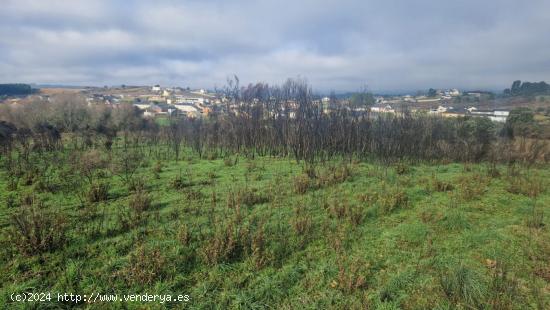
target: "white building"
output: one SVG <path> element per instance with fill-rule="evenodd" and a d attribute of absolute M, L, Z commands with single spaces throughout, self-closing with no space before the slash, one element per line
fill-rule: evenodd
<path fill-rule="evenodd" d="M 371 112 L 378 113 L 395 113 L 395 111 L 390 105 L 382 104 L 374 104 L 370 109 Z"/>
<path fill-rule="evenodd" d="M 460 91 L 457 89 L 452 89 L 449 91 L 449 95 L 453 97 L 461 96 L 460 95 Z"/>
<path fill-rule="evenodd" d="M 199 112 L 198 108 L 192 105 L 182 104 L 175 104 L 174 106 L 179 110 L 186 113 L 189 112 Z"/>
<path fill-rule="evenodd" d="M 489 116 L 489 117 L 492 121 L 499 122 L 506 122 L 510 112 L 509 111 L 501 110 L 495 110 L 493 114 L 493 116 Z"/>
<path fill-rule="evenodd" d="M 133 105 L 137 107 L 141 110 L 145 110 L 151 106 L 150 103 L 134 103 Z"/>

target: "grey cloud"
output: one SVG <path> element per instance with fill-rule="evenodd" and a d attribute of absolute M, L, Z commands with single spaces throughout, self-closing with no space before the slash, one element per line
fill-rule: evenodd
<path fill-rule="evenodd" d="M 539 0 L 524 2 L 504 0 L 472 1 L 401 0 L 369 1 L 348 0 L 336 1 L 250 1 L 212 1 L 32 0 L 5 0 L 0 13 L 0 82 L 62 83 L 88 85 L 123 84 L 154 84 L 208 87 L 223 85 L 227 76 L 238 74 L 244 82 L 262 81 L 274 84 L 299 75 L 307 78 L 317 90 L 355 91 L 367 83 L 373 90 L 411 90 L 432 87 L 502 88 L 517 78 L 528 80 L 548 80 L 550 73 L 550 43 L 545 39 L 550 20 L 550 2 Z"/>

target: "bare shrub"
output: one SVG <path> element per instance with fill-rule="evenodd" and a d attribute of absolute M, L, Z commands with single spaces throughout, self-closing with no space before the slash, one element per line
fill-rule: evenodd
<path fill-rule="evenodd" d="M 216 152 L 208 152 L 206 155 L 206 159 L 212 161 L 217 159 L 218 157 L 218 153 Z"/>
<path fill-rule="evenodd" d="M 535 198 L 533 198 L 532 204 L 532 208 L 530 216 L 527 218 L 526 223 L 528 227 L 536 229 L 540 229 L 540 228 L 544 227 L 544 209 L 542 209 L 537 206 L 537 202 Z"/>
<path fill-rule="evenodd" d="M 96 179 L 98 171 L 107 167 L 107 162 L 102 156 L 101 152 L 95 149 L 88 151 L 81 154 L 75 153 L 72 156 L 70 160 L 72 164 L 73 169 L 86 180 L 89 185 L 93 184 Z"/>
<path fill-rule="evenodd" d="M 235 195 L 236 194 L 232 191 L 229 191 L 227 195 L 226 204 L 227 208 L 232 209 L 236 207 L 237 205 L 237 201 Z"/>
<path fill-rule="evenodd" d="M 228 156 L 229 157 L 225 157 L 223 163 L 224 161 L 224 165 L 228 167 L 234 166 L 235 163 L 234 160 L 230 159 L 232 158 Z"/>
<path fill-rule="evenodd" d="M 171 187 L 178 190 L 193 186 L 194 184 L 191 179 L 191 177 L 189 173 L 188 172 L 187 177 L 185 176 L 180 172 L 170 183 Z"/>
<path fill-rule="evenodd" d="M 429 183 L 429 191 L 438 192 L 442 192 L 451 191 L 455 188 L 454 187 L 451 183 L 444 181 L 441 180 L 436 177 L 433 173 Z"/>
<path fill-rule="evenodd" d="M 410 167 L 406 164 L 402 162 L 400 162 L 395 165 L 395 170 L 398 175 L 402 175 L 406 174 L 410 172 Z"/>
<path fill-rule="evenodd" d="M 252 258 L 255 266 L 258 270 L 262 268 L 268 264 L 271 259 L 271 256 L 268 251 L 267 246 L 267 242 L 264 231 L 263 227 L 258 228 L 252 237 L 250 246 L 252 254 Z"/>
<path fill-rule="evenodd" d="M 535 198 L 539 196 L 543 191 L 544 187 L 542 178 L 535 175 L 531 176 L 521 175 L 516 176 L 507 178 L 508 182 L 507 191 L 514 194 L 520 194 L 528 197 Z"/>
<path fill-rule="evenodd" d="M 258 189 L 245 187 L 246 188 L 241 188 L 236 191 L 237 192 L 231 191 L 228 193 L 227 202 L 227 208 L 234 208 L 238 205 L 247 206 L 252 206 L 269 202 L 270 198 L 266 195 L 262 193 L 258 193 Z"/>
<path fill-rule="evenodd" d="M 308 214 L 304 207 L 300 205 L 296 205 L 294 209 L 294 216 L 291 220 L 291 225 L 294 231 L 297 236 L 303 236 L 309 233 L 312 227 L 312 220 L 311 215 Z"/>
<path fill-rule="evenodd" d="M 351 294 L 360 289 L 363 289 L 367 287 L 368 264 L 363 261 L 359 259 L 355 259 L 351 260 L 346 257 L 341 257 L 338 261 L 338 274 L 337 279 L 332 281 L 331 286 L 337 288 L 341 291 L 346 294 Z"/>
<path fill-rule="evenodd" d="M 87 200 L 91 203 L 95 203 L 103 201 L 106 201 L 108 198 L 108 185 L 104 183 L 96 182 L 95 182 L 91 184 L 89 189 L 86 195 Z"/>
<path fill-rule="evenodd" d="M 315 179 L 317 176 L 317 172 L 314 166 L 310 165 L 306 165 L 303 170 L 303 173 L 307 175 L 310 179 Z"/>
<path fill-rule="evenodd" d="M 12 228 L 9 234 L 11 240 L 20 250 L 24 255 L 34 255 L 55 250 L 64 246 L 67 238 L 66 222 L 61 216 L 44 210 L 39 207 L 34 205 L 21 208 L 16 214 L 11 217 Z"/>
<path fill-rule="evenodd" d="M 138 213 L 141 213 L 147 211 L 151 206 L 151 204 L 152 200 L 150 195 L 143 190 L 139 190 L 132 194 L 131 196 L 128 204 L 129 208 Z"/>
<path fill-rule="evenodd" d="M 302 174 L 295 176 L 293 182 L 294 185 L 294 189 L 295 193 L 300 194 L 304 194 L 310 189 L 314 187 L 314 184 L 310 178 L 308 174 Z"/>
<path fill-rule="evenodd" d="M 184 195 L 186 199 L 190 201 L 195 200 L 199 200 L 203 198 L 204 196 L 201 190 L 199 189 L 190 188 L 186 188 L 183 192 Z"/>
<path fill-rule="evenodd" d="M 121 178 L 124 182 L 129 183 L 132 178 L 136 172 L 140 167 L 144 158 L 136 149 L 125 149 L 115 156 L 114 156 L 110 167 L 113 174 Z"/>
<path fill-rule="evenodd" d="M 145 180 L 142 178 L 132 177 L 134 178 L 131 178 L 129 183 L 128 184 L 128 189 L 135 192 L 137 191 L 141 191 L 145 190 L 146 185 L 145 184 Z"/>
<path fill-rule="evenodd" d="M 160 159 L 158 162 L 157 160 L 152 168 L 152 172 L 155 179 L 160 179 L 160 175 L 163 171 L 162 161 L 161 163 Z"/>
<path fill-rule="evenodd" d="M 187 224 L 184 224 L 180 226 L 180 227 L 177 234 L 178 239 L 182 245 L 187 246 L 191 242 L 192 238 L 192 234 L 191 229 Z"/>
<path fill-rule="evenodd" d="M 478 173 L 472 174 L 474 175 L 460 176 L 458 179 L 458 184 L 460 196 L 463 200 L 468 201 L 478 199 L 484 195 L 487 190 L 490 180 L 487 176 L 482 175 Z"/>
<path fill-rule="evenodd" d="M 215 265 L 223 261 L 228 261 L 239 256 L 241 248 L 238 243 L 239 235 L 233 222 L 230 222 L 223 227 L 218 228 L 213 236 L 206 243 L 201 250 L 202 260 L 209 265 Z"/>
<path fill-rule="evenodd" d="M 329 205 L 328 209 L 331 215 L 339 219 L 347 219 L 353 226 L 357 226 L 363 222 L 364 216 L 363 207 L 358 205 L 352 204 L 346 199 L 340 200 L 333 200 Z"/>
<path fill-rule="evenodd" d="M 382 214 L 388 214 L 398 209 L 403 208 L 407 208 L 409 205 L 409 198 L 406 192 L 396 189 L 391 189 L 382 194 L 378 201 L 380 207 L 379 210 Z"/>
<path fill-rule="evenodd" d="M 489 286 L 492 298 L 488 301 L 492 305 L 493 309 L 512 309 L 515 301 L 517 302 L 520 297 L 519 290 L 519 284 L 517 280 L 510 271 L 510 267 L 508 263 L 503 262 L 503 260 L 491 260 L 487 259 L 486 264 L 489 269 L 489 273 L 490 279 Z"/>
<path fill-rule="evenodd" d="M 317 177 L 318 178 L 317 182 L 319 187 L 325 186 L 329 186 L 337 184 L 342 183 L 348 180 L 352 177 L 352 174 L 350 166 L 344 163 L 342 163 L 336 166 L 332 165 L 325 170 L 320 172 Z"/>
<path fill-rule="evenodd" d="M 165 274 L 165 266 L 167 262 L 166 258 L 162 254 L 160 249 L 156 248 L 152 249 L 141 245 L 134 251 L 130 255 L 128 264 L 129 265 L 122 270 L 122 274 L 128 283 L 142 285 L 150 285 L 162 279 Z"/>
<path fill-rule="evenodd" d="M 238 192 L 237 196 L 237 200 L 242 204 L 247 206 L 251 206 L 259 204 L 261 204 L 269 202 L 269 198 L 266 196 L 262 194 L 257 192 L 257 189 L 253 189 L 245 188 Z"/>

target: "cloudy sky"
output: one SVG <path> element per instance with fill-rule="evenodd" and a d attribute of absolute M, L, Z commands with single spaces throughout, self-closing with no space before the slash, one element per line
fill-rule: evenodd
<path fill-rule="evenodd" d="M 365 84 L 373 91 L 412 90 L 439 87 L 502 89 L 516 79 L 533 81 L 550 80 L 550 0 L 467 0 L 453 1 L 431 0 L 237 0 L 233 1 L 201 0 L 164 0 L 150 1 L 132 0 L 0 0 L 0 82 L 14 82 L 86 85 L 149 85 L 159 83 L 163 85 L 213 88 L 224 84 L 228 76 L 235 74 L 245 83 L 259 81 L 278 84 L 288 77 L 304 77 L 319 91 L 351 91 L 361 89 Z"/>

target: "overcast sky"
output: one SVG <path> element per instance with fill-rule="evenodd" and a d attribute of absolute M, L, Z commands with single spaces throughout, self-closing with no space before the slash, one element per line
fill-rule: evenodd
<path fill-rule="evenodd" d="M 356 0 L 325 1 L 321 0 L 245 0 L 227 1 L 205 0 L 176 1 L 80 0 L 0 0 L 0 82 L 48 83 L 82 85 L 149 85 L 184 86 L 210 88 L 223 85 L 229 75 L 237 74 L 243 83 L 256 82 L 280 83 L 289 77 L 305 77 L 317 91 L 355 91 L 366 85 L 373 91 L 410 90 L 445 87 L 500 89 L 509 86 L 514 79 L 533 81 L 550 80 L 550 0 L 513 1 L 505 0 L 386 0 L 382 1 Z"/>

